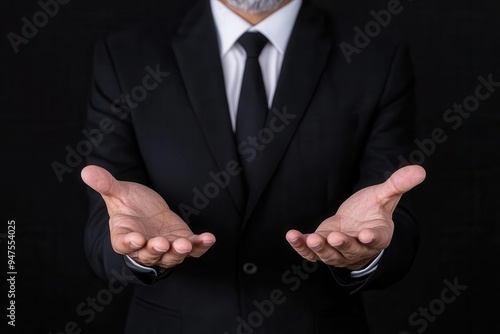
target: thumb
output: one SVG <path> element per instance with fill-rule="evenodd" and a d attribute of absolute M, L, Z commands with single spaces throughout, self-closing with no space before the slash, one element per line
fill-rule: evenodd
<path fill-rule="evenodd" d="M 90 187 L 101 194 L 103 196 L 117 196 L 122 190 L 122 188 L 119 181 L 118 181 L 104 168 L 93 165 L 89 165 L 84 168 L 81 172 L 81 177 L 84 182 Z"/>
<path fill-rule="evenodd" d="M 424 181 L 426 177 L 426 172 L 424 168 L 420 166 L 416 165 L 409 165 L 411 166 L 406 166 L 399 169 L 390 176 L 385 182 L 380 185 L 379 193 L 381 198 L 389 199 L 395 196 L 399 196 L 409 191 Z"/>

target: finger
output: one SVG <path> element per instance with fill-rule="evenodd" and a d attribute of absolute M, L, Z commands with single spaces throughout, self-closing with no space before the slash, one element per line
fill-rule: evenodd
<path fill-rule="evenodd" d="M 153 266 L 157 264 L 165 253 L 170 249 L 170 243 L 166 239 L 161 237 L 157 237 L 149 240 L 145 246 L 134 252 L 128 255 L 136 261 L 143 265 L 148 266 Z"/>
<path fill-rule="evenodd" d="M 333 232 L 328 235 L 327 240 L 328 244 L 340 253 L 343 257 L 335 257 L 322 259 L 323 262 L 336 267 L 343 267 L 348 268 L 351 270 L 359 270 L 363 268 L 375 258 L 380 253 L 383 248 L 381 249 L 374 247 L 373 241 L 370 234 L 367 233 L 366 236 L 361 236 L 361 239 L 366 238 L 372 242 L 367 243 L 360 242 L 359 237 L 357 239 L 338 232 Z M 361 232 L 368 231 L 365 230 Z"/>
<path fill-rule="evenodd" d="M 358 234 L 358 238 L 359 242 L 368 247 L 372 249 L 375 249 L 379 251 L 388 247 L 389 244 L 392 237 L 392 232 L 388 229 L 386 229 L 379 227 L 375 229 L 375 228 L 364 229 Z"/>
<path fill-rule="evenodd" d="M 331 246 L 339 250 L 340 251 L 344 251 L 350 248 L 352 243 L 352 238 L 343 233 L 339 232 L 332 232 L 328 234 L 327 239 L 327 243 Z"/>
<path fill-rule="evenodd" d="M 170 243 L 166 238 L 162 237 L 156 237 L 151 239 L 150 239 L 147 244 L 147 248 L 150 253 L 151 251 L 151 254 L 159 254 L 163 255 L 165 253 L 170 249 L 171 245 Z"/>
<path fill-rule="evenodd" d="M 173 267 L 182 263 L 187 256 L 188 256 L 192 249 L 192 245 L 191 241 L 185 238 L 180 238 L 172 242 L 169 251 L 168 251 L 162 255 L 158 263 L 161 266 L 165 268 L 169 268 Z"/>
<path fill-rule="evenodd" d="M 332 247 L 339 254 L 331 252 L 321 256 L 325 258 L 323 261 L 330 265 L 338 267 L 342 267 L 350 265 L 364 258 L 367 253 L 367 249 L 360 244 L 357 239 L 344 234 L 339 232 L 333 232 L 328 235 L 327 239 L 328 245 Z"/>
<path fill-rule="evenodd" d="M 345 267 L 351 270 L 358 270 L 366 266 L 366 264 L 380 253 L 381 249 L 374 247 L 373 240 L 372 243 L 365 244 L 359 241 L 359 239 L 337 232 L 331 232 L 327 238 L 327 244 L 319 255 L 321 260 L 325 263 L 337 267 Z"/>
<path fill-rule="evenodd" d="M 338 232 L 333 232 L 328 235 L 327 239 L 327 243 L 342 255 L 342 257 L 350 261 L 357 261 L 358 258 L 363 258 L 367 256 L 364 254 L 369 254 L 370 252 L 369 248 L 362 242 L 360 242 L 359 238 L 351 237 L 345 234 Z M 371 237 L 367 235 L 370 241 L 372 241 Z"/>
<path fill-rule="evenodd" d="M 425 170 L 423 167 L 416 165 L 411 165 L 402 168 L 393 173 L 386 181 L 378 186 L 378 190 L 381 197 L 388 198 L 401 195 L 407 192 L 424 181 L 426 174 Z"/>
<path fill-rule="evenodd" d="M 122 189 L 119 181 L 118 181 L 104 168 L 93 165 L 89 165 L 84 168 L 81 172 L 81 177 L 84 182 L 90 187 L 101 194 L 103 196 L 112 196 L 117 197 L 122 191 Z"/>
<path fill-rule="evenodd" d="M 290 230 L 286 235 L 286 238 L 290 245 L 294 248 L 296 252 L 304 258 L 312 262 L 314 262 L 319 259 L 315 252 L 310 249 L 307 244 L 306 241 L 307 236 L 298 231 L 294 230 Z"/>
<path fill-rule="evenodd" d="M 379 201 L 385 209 L 387 213 L 392 214 L 397 206 L 402 195 L 412 189 L 419 184 L 423 182 L 426 176 L 425 170 L 420 166 L 412 165 L 401 168 L 394 173 L 382 184 L 375 186 L 375 192 Z"/>
<path fill-rule="evenodd" d="M 330 265 L 341 267 L 345 265 L 345 259 L 343 255 L 338 250 L 333 247 L 329 245 L 326 238 L 316 233 L 314 233 L 307 236 L 306 242 L 308 247 L 315 252 L 316 256 L 323 262 Z"/>
<path fill-rule="evenodd" d="M 213 234 L 209 233 L 204 233 L 194 237 L 191 241 L 192 243 L 192 247 L 193 247 L 189 255 L 190 256 L 196 258 L 200 257 L 206 253 L 212 246 L 216 241 L 215 237 Z"/>
<path fill-rule="evenodd" d="M 124 230 L 116 229 L 111 232 L 111 243 L 114 251 L 120 254 L 130 254 L 137 251 L 142 248 L 146 245 L 146 240 L 144 236 L 140 233 L 136 232 L 132 232 L 128 230 L 122 229 Z"/>

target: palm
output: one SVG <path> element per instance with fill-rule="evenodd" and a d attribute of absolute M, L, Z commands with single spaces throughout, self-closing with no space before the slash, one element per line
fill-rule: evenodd
<path fill-rule="evenodd" d="M 167 204 L 160 195 L 149 188 L 137 183 L 127 182 L 121 182 L 121 187 L 126 191 L 119 197 L 112 197 L 107 200 L 108 206 L 110 213 L 110 227 L 117 233 L 138 232 L 144 235 L 145 239 L 150 239 L 160 236 L 170 239 L 173 237 L 189 237 L 193 234 L 185 222 L 180 217 L 170 210 Z"/>
<path fill-rule="evenodd" d="M 379 234 L 384 233 L 384 240 L 388 240 L 382 246 L 386 247 L 393 233 L 394 225 L 392 219 L 392 214 L 401 196 L 397 194 L 389 199 L 385 197 L 381 197 L 379 186 L 372 186 L 360 190 L 354 194 L 349 198 L 340 206 L 335 215 L 327 219 L 317 227 L 316 233 L 326 236 L 332 232 L 339 232 L 351 237 L 358 238 L 361 232 L 368 233 L 368 231 L 377 231 Z"/>

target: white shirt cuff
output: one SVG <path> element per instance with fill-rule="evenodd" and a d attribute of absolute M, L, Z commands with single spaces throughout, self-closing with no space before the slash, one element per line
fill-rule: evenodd
<path fill-rule="evenodd" d="M 159 275 L 158 271 L 154 268 L 145 266 L 140 264 L 131 258 L 127 255 L 124 255 L 124 259 L 127 266 L 128 267 L 133 271 L 137 273 L 146 274 L 153 276 L 157 276 Z"/>
<path fill-rule="evenodd" d="M 368 275 L 372 273 L 377 269 L 378 265 L 379 262 L 384 252 L 384 250 L 382 250 L 382 252 L 365 268 L 361 270 L 352 271 L 350 274 L 352 278 L 360 278 L 364 276 Z"/>

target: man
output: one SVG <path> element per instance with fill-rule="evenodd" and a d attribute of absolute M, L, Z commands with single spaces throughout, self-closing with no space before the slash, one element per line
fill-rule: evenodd
<path fill-rule="evenodd" d="M 90 187 L 90 215 L 86 233 L 86 251 L 95 271 L 103 277 L 112 278 L 117 270 L 136 283 L 126 325 L 127 333 L 364 333 L 368 332 L 360 292 L 369 288 L 383 288 L 400 279 L 409 270 L 417 245 L 417 229 L 404 194 L 423 181 L 426 172 L 419 166 L 407 166 L 396 171 L 397 156 L 407 153 L 412 139 L 413 108 L 411 68 L 405 48 L 387 43 L 372 43 L 349 66 L 336 45 L 350 37 L 353 27 L 324 15 L 306 0 L 200 0 L 182 15 L 175 13 L 162 23 L 141 26 L 111 35 L 96 46 L 93 90 L 89 110 L 89 128 L 104 127 L 109 132 L 90 157 L 81 177 Z M 245 128 L 254 120 L 242 118 L 251 105 L 255 114 L 267 109 L 261 127 Z M 245 46 L 247 33 L 260 40 L 261 48 L 255 55 Z M 264 88 L 267 106 L 254 107 L 259 95 L 247 87 Z M 248 75 L 251 60 L 258 59 L 257 71 Z"/>

